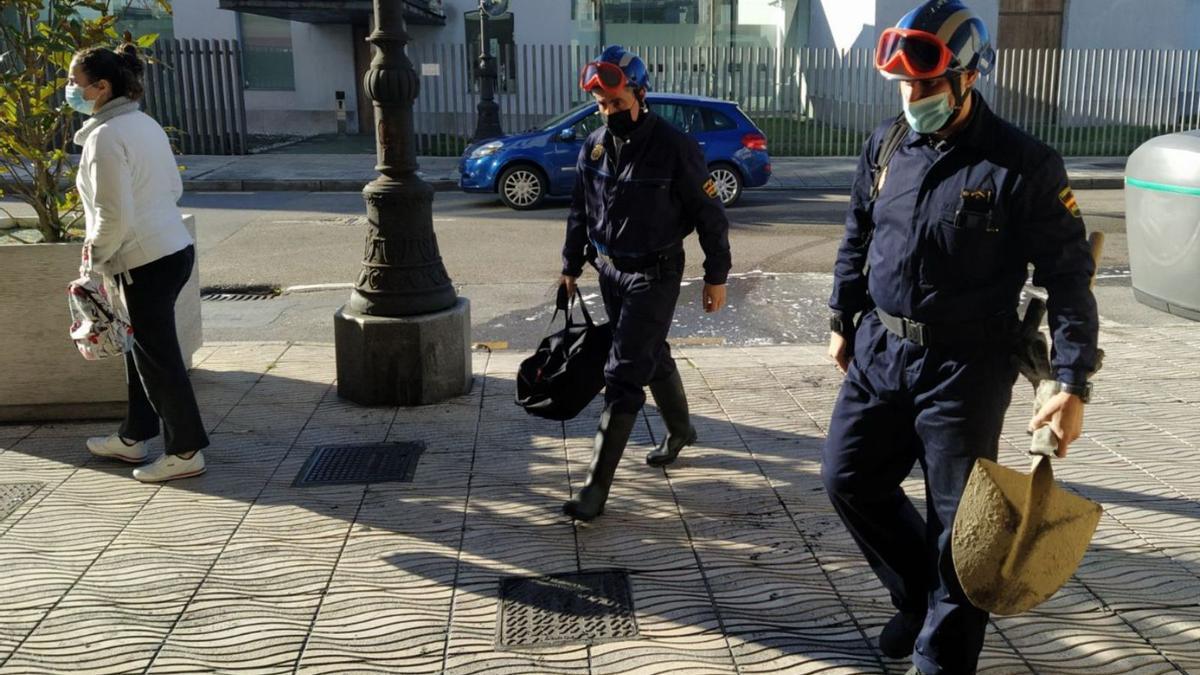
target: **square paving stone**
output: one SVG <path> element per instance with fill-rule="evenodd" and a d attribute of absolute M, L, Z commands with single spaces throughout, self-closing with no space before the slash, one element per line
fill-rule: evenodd
<path fill-rule="evenodd" d="M 625 572 L 617 570 L 598 570 L 541 577 L 511 577 L 499 580 L 501 607 L 496 641 L 498 647 L 545 646 L 565 644 L 589 644 L 638 636 L 638 628 L 628 576 Z"/>

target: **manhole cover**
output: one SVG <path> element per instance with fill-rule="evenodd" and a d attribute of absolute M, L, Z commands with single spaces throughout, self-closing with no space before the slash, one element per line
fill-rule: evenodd
<path fill-rule="evenodd" d="M 317 485 L 373 483 L 388 482 L 412 482 L 419 458 L 424 449 L 424 443 L 406 443 L 391 443 L 325 446 L 317 447 L 300 471 L 292 486 L 299 487 Z"/>
<path fill-rule="evenodd" d="M 497 630 L 497 643 L 499 647 L 549 646 L 570 643 L 594 643 L 636 637 L 638 632 L 628 577 L 623 570 L 600 570 L 543 577 L 511 577 L 500 580 L 500 614 Z"/>
<path fill-rule="evenodd" d="M 0 521 L 12 513 L 28 499 L 38 492 L 45 483 L 13 483 L 9 484 L 0 484 Z"/>

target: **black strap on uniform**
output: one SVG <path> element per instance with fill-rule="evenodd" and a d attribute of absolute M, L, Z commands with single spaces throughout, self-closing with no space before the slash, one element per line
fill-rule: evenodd
<path fill-rule="evenodd" d="M 873 206 L 879 195 L 888 165 L 910 130 L 910 127 L 904 115 L 900 113 L 885 133 L 877 150 L 875 160 L 872 169 L 872 184 L 869 205 Z"/>
<path fill-rule="evenodd" d="M 910 126 L 902 112 L 895 119 L 884 135 L 877 150 L 872 168 L 872 183 L 867 208 L 870 220 L 870 228 L 865 234 L 866 247 L 869 248 L 873 238 L 874 225 L 873 218 L 873 208 L 882 188 L 888 165 L 908 134 Z M 864 268 L 864 274 L 869 270 L 869 262 Z"/>

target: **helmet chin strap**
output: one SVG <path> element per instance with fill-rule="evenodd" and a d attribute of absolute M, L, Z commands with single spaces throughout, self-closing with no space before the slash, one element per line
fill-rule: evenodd
<path fill-rule="evenodd" d="M 965 101 L 966 95 L 970 92 L 964 92 L 961 87 L 960 80 L 958 76 L 960 73 L 956 71 L 948 71 L 945 75 L 950 87 L 954 102 L 954 109 L 956 112 L 961 110 Z"/>
<path fill-rule="evenodd" d="M 962 110 L 967 97 L 970 92 L 968 88 L 965 92 L 961 86 L 958 71 L 948 71 L 944 76 L 950 87 L 952 99 L 954 104 L 952 110 L 954 111 L 950 118 L 942 128 L 936 133 L 940 133 L 955 123 Z"/>

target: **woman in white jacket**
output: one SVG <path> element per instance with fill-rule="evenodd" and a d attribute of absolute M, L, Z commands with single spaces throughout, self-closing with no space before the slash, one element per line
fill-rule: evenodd
<path fill-rule="evenodd" d="M 87 439 L 87 447 L 92 454 L 139 464 L 147 459 L 146 441 L 158 435 L 162 420 L 166 454 L 151 464 L 134 470 L 134 478 L 146 482 L 158 482 L 198 475 L 206 471 L 202 450 L 209 442 L 178 343 L 174 305 L 194 266 L 194 241 L 183 224 L 177 202 L 182 193 L 182 184 L 169 141 L 159 123 L 139 110 L 143 65 L 134 46 L 126 43 L 117 51 L 96 47 L 79 52 L 74 58 L 66 93 L 69 106 L 90 117 L 74 137 L 82 152 L 76 181 L 86 219 L 86 244 L 91 246 L 94 269 L 117 280 L 134 330 L 133 349 L 125 355 L 129 400 L 127 415 L 117 434 Z"/>

